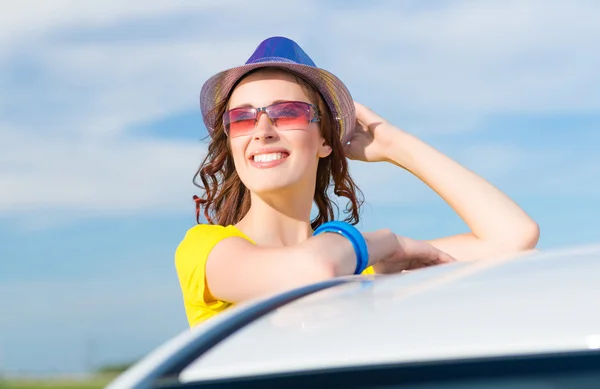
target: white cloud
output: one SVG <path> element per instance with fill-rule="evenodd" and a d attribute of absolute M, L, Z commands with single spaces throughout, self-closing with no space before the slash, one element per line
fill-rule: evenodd
<path fill-rule="evenodd" d="M 205 152 L 204 145 L 188 142 L 162 141 L 121 137 L 117 139 L 50 137 L 2 139 L 6 150 L 0 158 L 2 165 L 8 166 L 0 176 L 0 187 L 10 189 L 0 193 L 0 210 L 5 213 L 28 211 L 32 205 L 37 209 L 52 207 L 69 210 L 108 212 L 148 209 L 155 206 L 164 207 L 165 211 L 175 208 L 181 194 L 192 187 L 191 180 L 194 172 Z"/>
<path fill-rule="evenodd" d="M 280 17 L 270 23 L 259 7 L 241 6 L 242 2 L 180 1 L 152 1 L 138 2 L 85 2 L 67 1 L 14 3 L 9 17 L 0 24 L 0 69 L 13 69 L 23 61 L 34 69 L 29 81 L 21 83 L 0 77 L 0 85 L 10 87 L 0 98 L 0 154 L 0 215 L 26 215 L 43 209 L 62 212 L 75 210 L 90 213 L 105 213 L 189 209 L 190 180 L 201 157 L 202 146 L 191 142 L 134 138 L 127 134 L 132 127 L 196 108 L 201 84 L 210 74 L 243 61 L 261 39 L 268 35 L 282 34 L 297 38 L 320 65 L 331 68 L 349 83 L 357 98 L 393 119 L 404 117 L 408 130 L 420 134 L 474 131 L 487 113 L 597 109 L 600 101 L 600 55 L 592 50 L 592 37 L 600 35 L 600 25 L 593 22 L 599 4 L 589 1 L 558 2 L 512 1 L 497 3 L 448 2 L 437 8 L 396 8 L 391 2 L 383 7 L 331 9 L 321 3 L 304 2 L 293 26 Z M 58 31 L 72 37 L 83 27 L 109 30 L 118 23 L 180 16 L 191 13 L 209 15 L 213 23 L 209 26 L 191 26 L 197 41 L 189 36 L 139 42 L 57 39 Z M 426 200 L 430 191 L 407 174 L 390 167 L 355 166 L 357 179 L 372 202 L 394 203 Z M 523 168 L 514 164 L 515 156 L 530 153 L 527 147 L 511 145 L 493 150 L 496 156 L 492 161 L 489 146 L 482 144 L 468 150 L 452 150 L 454 158 L 464 156 L 467 166 L 478 166 L 493 179 L 504 176 L 509 184 L 516 181 Z M 248 32 L 235 38 L 225 33 L 209 39 L 203 33 L 218 30 L 224 24 L 218 21 L 228 6 L 227 26 L 238 25 Z M 392 191 L 372 173 L 398 174 Z M 534 154 L 543 167 L 551 151 Z M 277 5 L 282 15 L 300 3 Z M 491 164 L 503 157 L 505 164 Z"/>
<path fill-rule="evenodd" d="M 184 44 L 177 43 L 144 45 L 112 44 L 62 44 L 40 49 L 36 54 L 36 60 L 43 64 L 42 82 L 27 85 L 10 96 L 0 97 L 0 107 L 10 108 L 18 104 L 31 106 L 31 97 L 35 96 L 36 105 L 29 109 L 44 116 L 42 121 L 54 132 L 76 132 L 105 137 L 121 133 L 131 125 L 144 123 L 187 110 L 197 109 L 199 92 L 202 82 L 210 73 L 214 66 L 225 67 L 229 65 L 226 59 L 247 47 L 236 42 L 222 44 L 219 50 L 222 55 L 208 61 L 205 56 L 212 48 L 206 43 Z M 19 119 L 28 122 L 35 119 L 28 117 Z"/>
<path fill-rule="evenodd" d="M 7 49 L 13 49 L 17 43 L 24 39 L 38 38 L 43 34 L 56 29 L 110 25 L 120 21 L 141 18 L 165 17 L 193 12 L 209 12 L 243 4 L 242 0 L 229 0 L 225 2 L 217 2 L 209 0 L 133 0 L 126 2 L 110 0 L 91 0 L 84 2 L 73 0 L 54 0 L 50 2 L 42 0 L 24 0 L 6 6 L 0 20 L 0 43 Z"/>
<path fill-rule="evenodd" d="M 335 66 L 363 95 L 371 97 L 374 84 L 382 97 L 376 100 L 388 100 L 394 94 L 394 103 L 405 111 L 448 113 L 459 111 L 469 115 L 508 111 L 519 112 L 566 110 L 594 110 L 600 107 L 600 75 L 594 69 L 600 68 L 600 53 L 593 50 L 595 37 L 600 36 L 600 26 L 597 22 L 600 4 L 592 1 L 514 1 L 476 2 L 465 1 L 445 2 L 445 6 L 418 12 L 395 12 L 383 7 L 374 7 L 370 10 L 341 12 L 332 27 L 345 42 L 353 42 L 352 50 L 346 45 L 332 45 L 333 54 L 328 65 Z"/>

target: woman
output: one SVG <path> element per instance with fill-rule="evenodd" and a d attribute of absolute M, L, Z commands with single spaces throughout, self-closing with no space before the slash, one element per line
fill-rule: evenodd
<path fill-rule="evenodd" d="M 361 104 L 354 102 L 344 84 L 332 74 L 317 67 L 296 43 L 286 38 L 274 37 L 262 42 L 245 65 L 221 72 L 208 80 L 201 90 L 201 108 L 204 121 L 212 139 L 208 152 L 197 173 L 206 193 L 200 198 L 196 197 L 198 224 L 189 230 L 176 250 L 175 261 L 189 324 L 195 326 L 235 303 L 338 276 L 354 274 L 392 273 L 438 264 L 517 252 L 535 247 L 539 234 L 537 224 L 507 197 L 484 180 L 411 135 L 397 128 Z M 349 174 L 346 157 L 367 162 L 387 161 L 413 173 L 446 200 L 471 229 L 470 233 L 423 242 L 397 236 L 387 229 L 361 233 L 352 226 L 359 221 L 360 193 Z M 344 222 L 335 222 L 334 204 L 327 194 L 332 182 L 334 194 L 348 199 L 348 216 Z M 200 207 L 209 224 L 199 224 Z M 317 205 L 318 213 L 311 222 L 312 203 Z"/>

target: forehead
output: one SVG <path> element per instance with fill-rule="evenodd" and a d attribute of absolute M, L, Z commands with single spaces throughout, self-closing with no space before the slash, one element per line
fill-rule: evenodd
<path fill-rule="evenodd" d="M 295 80 L 293 76 L 282 71 L 267 69 L 269 70 L 260 70 L 245 77 L 239 83 L 233 91 L 229 100 L 229 107 L 233 108 L 237 106 L 250 105 L 255 107 L 266 106 L 278 100 L 291 100 L 311 102 L 300 84 Z"/>

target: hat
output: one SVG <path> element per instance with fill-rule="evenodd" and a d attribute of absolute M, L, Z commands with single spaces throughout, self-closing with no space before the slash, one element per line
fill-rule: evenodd
<path fill-rule="evenodd" d="M 213 124 L 218 120 L 214 109 L 217 104 L 227 97 L 236 83 L 246 74 L 252 70 L 265 67 L 275 67 L 287 69 L 312 83 L 321 94 L 336 120 L 340 139 L 343 145 L 349 142 L 353 133 L 355 124 L 355 109 L 352 97 L 345 85 L 333 74 L 316 66 L 312 60 L 297 43 L 290 39 L 276 36 L 268 38 L 261 42 L 245 64 L 218 73 L 207 80 L 202 87 L 200 95 L 200 106 L 204 122 L 211 137 L 214 132 Z"/>

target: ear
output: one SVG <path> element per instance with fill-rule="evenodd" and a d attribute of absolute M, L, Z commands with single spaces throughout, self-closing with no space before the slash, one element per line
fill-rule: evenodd
<path fill-rule="evenodd" d="M 332 150 L 331 146 L 328 145 L 325 140 L 322 140 L 322 143 L 320 147 L 319 146 L 319 150 L 318 154 L 319 158 L 324 158 L 330 155 L 332 151 Z"/>

